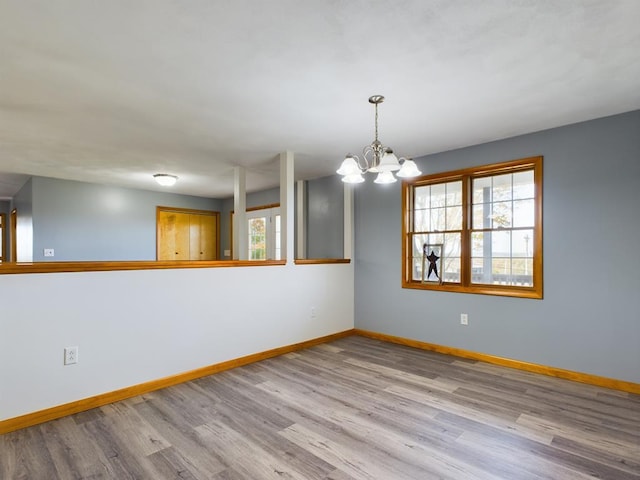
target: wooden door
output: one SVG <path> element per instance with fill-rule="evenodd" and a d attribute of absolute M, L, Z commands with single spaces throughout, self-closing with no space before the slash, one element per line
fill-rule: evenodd
<path fill-rule="evenodd" d="M 203 214 L 190 214 L 190 230 L 191 260 L 217 260 L 217 218 L 215 215 Z"/>
<path fill-rule="evenodd" d="M 218 256 L 218 228 L 219 216 L 218 212 L 167 207 L 157 207 L 157 260 L 216 260 Z"/>
<path fill-rule="evenodd" d="M 158 241 L 157 254 L 158 260 L 190 260 L 190 254 L 189 215 L 181 212 L 158 210 L 157 221 Z"/>

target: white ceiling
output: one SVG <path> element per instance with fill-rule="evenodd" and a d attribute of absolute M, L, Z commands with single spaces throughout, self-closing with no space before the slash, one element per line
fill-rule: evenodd
<path fill-rule="evenodd" d="M 418 156 L 640 108 L 640 0 L 306 0 L 134 0 L 0 0 L 0 172 L 46 176 L 158 190 L 150 175 L 163 171 L 181 177 L 173 192 L 223 198 L 233 193 L 233 165 L 245 166 L 250 191 L 278 184 L 278 153 L 290 149 L 296 156 L 297 180 L 332 174 L 347 152 L 357 153 L 373 139 L 373 108 L 366 100 L 374 93 L 387 97 L 380 107 L 380 139 L 401 155 Z M 13 194 L 21 176 L 0 182 L 0 196 Z"/>

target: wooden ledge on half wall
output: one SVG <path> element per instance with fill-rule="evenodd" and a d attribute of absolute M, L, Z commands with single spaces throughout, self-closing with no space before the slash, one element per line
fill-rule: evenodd
<path fill-rule="evenodd" d="M 190 268 L 217 268 L 240 267 L 281 266 L 286 264 L 286 260 L 244 260 L 182 261 L 84 261 L 62 262 L 8 262 L 0 263 L 0 274 L 54 273 L 136 270 L 144 270 Z M 329 258 L 325 259 L 295 259 L 294 264 L 299 265 L 336 264 L 348 264 L 352 260 L 339 258 Z"/>
<path fill-rule="evenodd" d="M 197 268 L 246 267 L 277 266 L 286 265 L 286 260 L 261 260 L 257 261 L 241 260 L 199 261 L 177 261 L 108 261 L 52 262 L 36 262 L 0 263 L 0 274 L 54 273 L 67 272 L 85 272 L 131 270 L 143 270 Z"/>
<path fill-rule="evenodd" d="M 326 258 L 322 259 L 295 259 L 294 262 L 297 265 L 307 265 L 328 264 L 349 264 L 351 261 L 351 259 L 337 258 Z"/>

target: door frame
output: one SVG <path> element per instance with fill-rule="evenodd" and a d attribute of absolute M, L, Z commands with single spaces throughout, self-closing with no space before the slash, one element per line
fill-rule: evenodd
<path fill-rule="evenodd" d="M 15 207 L 10 213 L 9 245 L 10 247 L 10 262 L 15 263 L 17 262 L 17 210 Z"/>
<path fill-rule="evenodd" d="M 6 219 L 6 213 L 0 213 L 0 242 L 1 246 L 0 257 L 0 262 L 6 262 L 7 246 L 7 242 L 9 229 L 7 228 Z"/>

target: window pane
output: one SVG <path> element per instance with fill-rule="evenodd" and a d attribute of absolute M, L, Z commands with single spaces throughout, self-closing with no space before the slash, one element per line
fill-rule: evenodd
<path fill-rule="evenodd" d="M 416 281 L 421 281 L 422 277 L 422 261 L 421 257 L 412 257 L 412 260 L 411 265 L 412 269 L 411 280 Z"/>
<path fill-rule="evenodd" d="M 491 201 L 491 177 L 484 178 L 478 178 L 473 180 L 473 187 L 472 185 L 473 193 L 472 197 L 473 199 L 473 203 L 486 203 Z"/>
<path fill-rule="evenodd" d="M 482 232 L 473 232 L 471 235 L 471 241 L 472 257 L 482 257 L 484 250 L 484 239 L 486 234 Z"/>
<path fill-rule="evenodd" d="M 430 186 L 421 186 L 415 188 L 414 193 L 414 208 L 416 211 L 420 209 L 424 209 L 429 207 L 430 191 Z"/>
<path fill-rule="evenodd" d="M 439 184 L 431 185 L 431 201 L 430 206 L 431 208 L 442 207 L 446 206 L 446 184 L 442 183 L 444 184 Z"/>
<path fill-rule="evenodd" d="M 443 250 L 444 254 L 443 270 L 443 280 L 449 282 L 460 282 L 460 276 L 461 264 L 460 260 L 461 250 L 461 233 L 448 233 L 444 235 L 444 246 Z"/>
<path fill-rule="evenodd" d="M 458 181 L 454 182 L 446 183 L 446 206 L 457 206 L 462 205 L 462 182 Z"/>
<path fill-rule="evenodd" d="M 476 232 L 472 234 L 472 283 L 483 284 L 533 286 L 533 260 L 532 256 L 533 240 L 533 230 L 518 230 L 511 231 Z"/>
<path fill-rule="evenodd" d="M 430 211 L 425 209 L 415 210 L 414 219 L 414 231 L 418 232 L 429 231 L 430 229 Z"/>
<path fill-rule="evenodd" d="M 281 260 L 281 216 L 276 214 L 275 219 L 275 260 Z"/>
<path fill-rule="evenodd" d="M 490 263 L 490 258 L 488 259 L 481 257 L 473 257 L 472 260 L 472 283 L 492 283 Z M 487 264 L 485 268 L 485 263 Z"/>
<path fill-rule="evenodd" d="M 444 265 L 443 281 L 451 283 L 460 283 L 461 279 L 460 275 L 461 265 L 461 261 L 460 257 L 445 257 L 443 265 Z"/>
<path fill-rule="evenodd" d="M 512 214 L 511 210 L 512 206 L 512 202 L 508 201 L 509 202 L 497 202 L 492 204 L 491 223 L 492 223 L 491 227 L 495 229 L 498 228 L 506 228 L 511 227 L 512 218 Z"/>
<path fill-rule="evenodd" d="M 461 206 L 457 206 L 453 207 L 446 207 L 446 230 L 462 230 L 462 211 L 463 211 Z"/>
<path fill-rule="evenodd" d="M 490 227 L 489 211 L 488 210 L 490 204 L 477 204 L 473 206 L 473 211 L 472 228 L 477 230 Z"/>
<path fill-rule="evenodd" d="M 266 217 L 248 219 L 248 238 L 249 260 L 262 260 L 266 259 Z"/>
<path fill-rule="evenodd" d="M 431 212 L 430 218 L 431 218 L 430 231 L 445 231 L 446 227 L 445 208 L 432 208 L 430 212 Z"/>
<path fill-rule="evenodd" d="M 503 175 L 499 175 L 491 177 L 492 181 L 492 201 L 496 202 L 497 201 L 511 200 L 512 196 L 512 174 L 507 174 Z"/>
<path fill-rule="evenodd" d="M 535 222 L 535 204 L 533 199 L 528 200 L 518 200 L 513 202 L 513 227 L 533 227 Z"/>
<path fill-rule="evenodd" d="M 513 174 L 513 199 L 530 199 L 534 198 L 535 194 L 534 181 L 534 173 L 531 169 L 530 171 L 521 172 Z"/>
<path fill-rule="evenodd" d="M 511 257 L 511 231 L 495 231 L 491 233 L 491 253 L 492 257 Z"/>
<path fill-rule="evenodd" d="M 432 232 L 450 230 L 458 230 L 462 229 L 462 181 L 451 182 L 431 185 L 416 187 L 414 191 L 413 229 L 415 232 L 426 231 Z"/>
<path fill-rule="evenodd" d="M 429 243 L 429 235 L 425 234 L 422 234 L 413 236 L 412 251 L 412 257 L 421 257 L 422 253 L 422 248 L 425 243 Z"/>
<path fill-rule="evenodd" d="M 429 243 L 429 234 L 419 234 L 413 236 L 412 243 L 412 256 L 411 254 L 412 262 L 411 260 L 412 268 L 412 279 L 415 280 L 420 281 L 422 277 L 422 258 L 423 246 L 425 243 Z"/>
<path fill-rule="evenodd" d="M 532 248 L 533 250 L 533 244 L 534 234 L 533 230 L 517 230 L 512 232 L 512 257 L 532 257 L 533 255 Z"/>
<path fill-rule="evenodd" d="M 511 259 L 507 257 L 494 257 L 492 260 L 492 284 L 511 284 Z"/>

